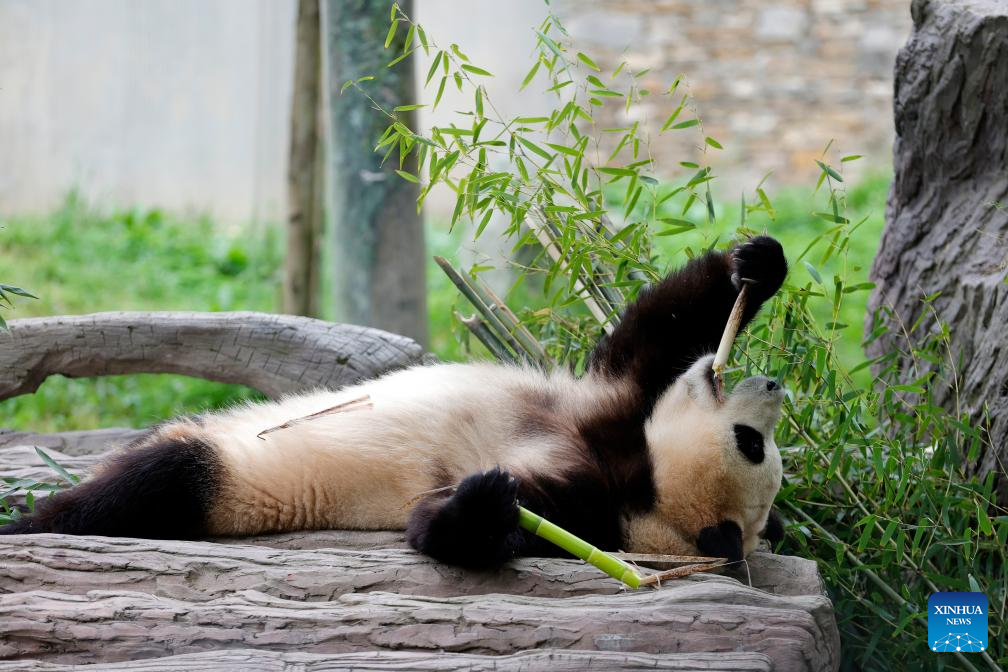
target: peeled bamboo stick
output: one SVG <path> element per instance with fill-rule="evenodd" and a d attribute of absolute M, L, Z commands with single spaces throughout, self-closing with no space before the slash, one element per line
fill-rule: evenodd
<path fill-rule="evenodd" d="M 748 285 L 743 284 L 732 309 L 715 356 L 712 366 L 718 398 L 723 402 L 723 372 L 728 360 L 731 348 L 739 329 L 746 302 Z"/>

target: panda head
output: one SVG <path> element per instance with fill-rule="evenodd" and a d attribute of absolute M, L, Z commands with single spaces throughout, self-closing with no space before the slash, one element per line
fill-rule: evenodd
<path fill-rule="evenodd" d="M 774 440 L 774 429 L 780 418 L 785 391 L 777 381 L 759 375 L 740 381 L 722 400 L 717 397 L 712 369 L 713 356 L 700 358 L 665 391 L 656 403 L 645 429 L 658 499 L 657 507 L 676 519 L 675 526 L 688 535 L 707 525 L 716 525 L 722 520 L 735 520 L 746 537 L 755 537 L 765 524 L 767 514 L 780 486 L 782 470 L 780 455 Z"/>

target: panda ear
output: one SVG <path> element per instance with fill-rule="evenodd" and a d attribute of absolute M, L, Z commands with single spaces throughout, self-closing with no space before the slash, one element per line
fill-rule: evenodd
<path fill-rule="evenodd" d="M 764 440 L 762 434 L 751 426 L 739 424 L 733 426 L 737 448 L 749 461 L 755 464 L 761 463 L 764 459 Z"/>

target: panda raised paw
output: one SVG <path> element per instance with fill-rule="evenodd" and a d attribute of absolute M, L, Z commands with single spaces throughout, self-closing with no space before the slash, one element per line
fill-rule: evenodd
<path fill-rule="evenodd" d="M 738 245 L 731 253 L 731 280 L 736 289 L 740 290 L 744 284 L 750 286 L 750 292 L 756 294 L 758 298 L 765 298 L 773 295 L 782 285 L 787 273 L 787 264 L 781 244 L 770 236 L 756 236 Z"/>

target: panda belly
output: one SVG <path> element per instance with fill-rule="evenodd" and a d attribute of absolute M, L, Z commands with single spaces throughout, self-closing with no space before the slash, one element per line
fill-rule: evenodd
<path fill-rule="evenodd" d="M 548 390 L 553 383 L 543 374 L 530 379 L 529 371 L 489 365 L 438 365 L 410 369 L 337 392 L 323 392 L 289 398 L 277 403 L 257 405 L 203 419 L 202 438 L 216 449 L 221 462 L 220 491 L 207 515 L 208 532 L 216 535 L 327 528 L 366 529 L 404 529 L 417 496 L 436 488 L 454 485 L 465 475 L 500 465 L 518 475 L 549 473 L 556 457 L 549 436 L 526 437 L 521 409 L 530 390 Z M 372 404 L 369 408 L 331 414 L 256 438 L 258 432 L 366 395 Z"/>

